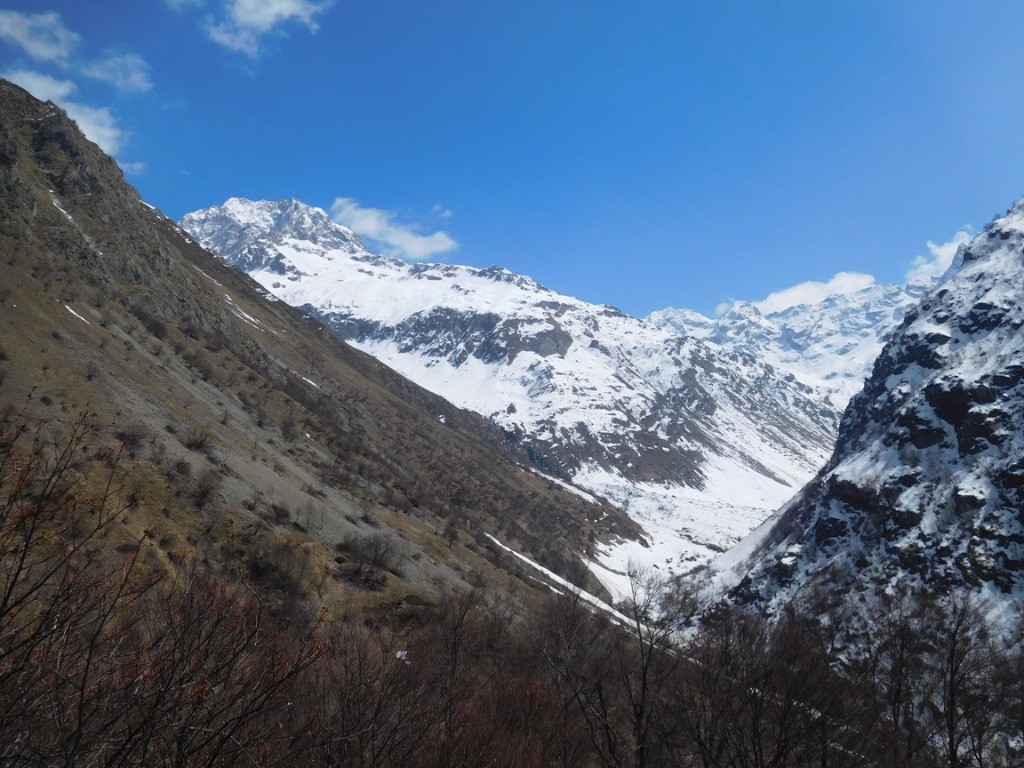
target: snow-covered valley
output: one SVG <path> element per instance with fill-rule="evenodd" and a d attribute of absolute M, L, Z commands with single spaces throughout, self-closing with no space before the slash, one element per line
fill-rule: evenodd
<path fill-rule="evenodd" d="M 256 202 L 234 198 L 220 206 L 186 215 L 181 225 L 194 238 L 246 272 L 277 297 L 316 316 L 344 338 L 427 389 L 490 419 L 510 440 L 524 446 L 534 469 L 612 501 L 644 527 L 648 541 L 598 546 L 591 567 L 614 594 L 624 594 L 626 564 L 634 559 L 673 574 L 685 571 L 728 549 L 798 491 L 830 456 L 841 409 L 862 380 L 888 329 L 914 300 L 914 292 L 890 285 L 766 315 L 750 304 L 737 304 L 714 321 L 687 310 L 667 310 L 643 320 L 558 293 L 498 266 L 482 269 L 446 264 L 411 264 L 369 252 L 351 231 L 333 222 L 325 212 L 296 201 Z"/>

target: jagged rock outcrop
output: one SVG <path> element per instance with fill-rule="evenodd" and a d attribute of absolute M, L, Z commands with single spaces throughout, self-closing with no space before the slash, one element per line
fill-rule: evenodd
<path fill-rule="evenodd" d="M 1008 607 L 1024 593 L 1024 322 L 1024 200 L 989 225 L 962 250 L 962 268 L 910 310 L 876 362 L 863 391 L 853 398 L 842 420 L 834 456 L 815 479 L 765 527 L 718 563 L 718 578 L 732 599 L 772 612 L 815 591 L 867 604 L 883 593 L 903 589 L 935 592 L 965 589 L 994 596 L 997 604 Z"/>

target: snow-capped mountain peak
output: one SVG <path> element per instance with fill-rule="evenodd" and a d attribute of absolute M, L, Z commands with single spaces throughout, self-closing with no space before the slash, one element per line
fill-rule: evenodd
<path fill-rule="evenodd" d="M 352 230 L 334 222 L 326 212 L 294 199 L 278 201 L 254 201 L 232 197 L 222 205 L 188 214 L 181 220 L 181 226 L 195 238 L 245 271 L 268 270 L 295 279 L 315 275 L 327 269 L 335 251 L 374 261 L 388 261 L 387 257 L 371 254 Z"/>

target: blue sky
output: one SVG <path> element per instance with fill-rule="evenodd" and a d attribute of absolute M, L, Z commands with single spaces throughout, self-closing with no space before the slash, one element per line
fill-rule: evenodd
<path fill-rule="evenodd" d="M 563 292 L 640 315 L 669 305 L 710 313 L 728 299 L 756 300 L 805 281 L 830 281 L 838 288 L 903 279 L 915 256 L 928 259 L 965 227 L 979 228 L 1024 194 L 1024 4 L 1016 2 L 689 2 L 661 0 L 475 0 L 8 0 L 0 5 L 0 73 L 61 104 L 119 160 L 145 199 L 173 217 L 235 197 L 302 199 L 373 236 L 377 249 L 413 257 L 483 266 L 499 263 Z"/>

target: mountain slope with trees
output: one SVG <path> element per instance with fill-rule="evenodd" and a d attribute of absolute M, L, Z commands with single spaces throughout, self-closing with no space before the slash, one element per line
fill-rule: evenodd
<path fill-rule="evenodd" d="M 639 537 L 637 526 L 610 505 L 586 499 L 517 466 L 514 449 L 499 457 L 478 437 L 489 425 L 412 384 L 281 302 L 269 299 L 259 286 L 186 238 L 171 221 L 141 201 L 112 160 L 87 141 L 58 108 L 38 102 L 13 85 L 4 84 L 0 93 L 0 228 L 2 304 L 2 404 L 6 415 L 66 424 L 86 412 L 104 450 L 123 444 L 133 464 L 131 491 L 137 502 L 131 536 L 150 531 L 141 550 L 164 568 L 185 555 L 226 563 L 241 558 L 264 578 L 289 583 L 302 593 L 329 591 L 329 584 L 375 583 L 399 602 L 406 593 L 431 601 L 449 585 L 466 584 L 463 574 L 504 557 L 495 552 L 485 533 L 569 577 L 587 579 L 579 561 L 598 543 Z"/>

